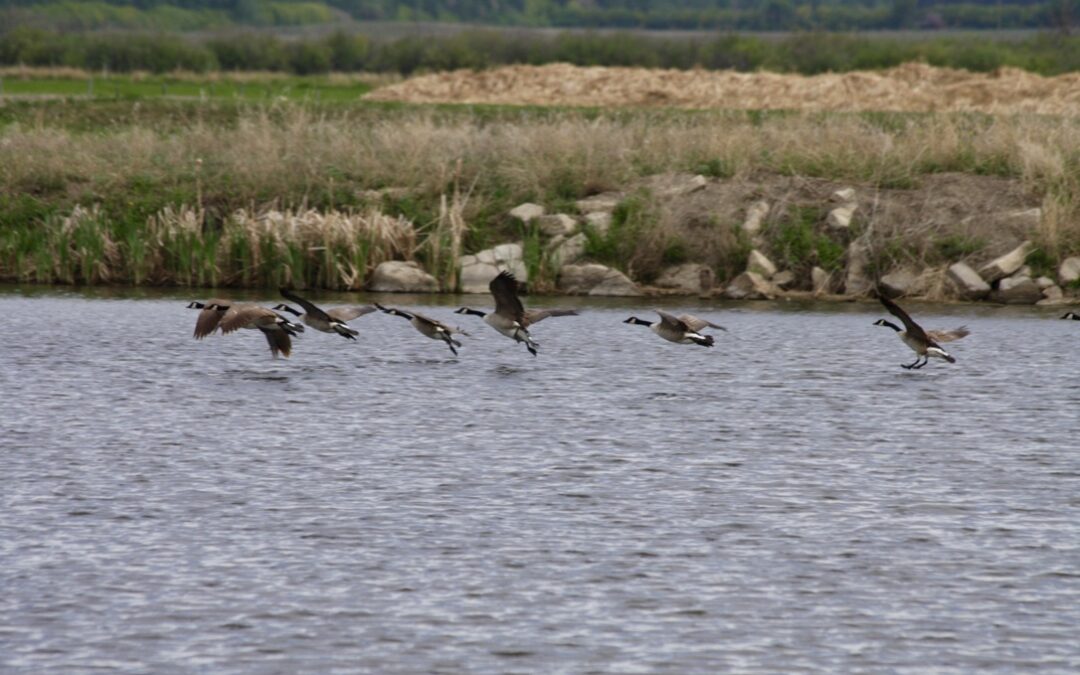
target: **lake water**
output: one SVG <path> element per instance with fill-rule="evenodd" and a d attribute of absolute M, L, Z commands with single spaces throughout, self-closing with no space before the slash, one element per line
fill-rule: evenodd
<path fill-rule="evenodd" d="M 273 360 L 260 333 L 249 331 L 195 342 L 189 293 L 86 293 L 10 287 L 0 291 L 0 392 L 0 669 L 4 672 L 376 672 L 381 673 L 1080 672 L 1080 322 L 1058 321 L 1059 310 L 906 304 L 928 329 L 968 324 L 973 334 L 949 347 L 958 362 L 905 371 L 914 356 L 891 331 L 871 324 L 886 315 L 876 304 L 704 304 L 694 299 L 663 301 L 726 325 L 714 349 L 663 342 L 644 327 L 619 323 L 633 313 L 645 318 L 657 301 L 527 298 L 528 304 L 580 306 L 581 315 L 537 324 L 538 359 L 474 318 L 450 313 L 462 299 L 382 296 L 381 301 L 417 308 L 470 330 L 457 358 L 398 318 L 377 313 L 356 319 L 357 343 L 309 330 L 296 342 L 292 358 Z M 323 295 L 326 306 L 373 298 Z M 490 298 L 475 295 L 467 302 L 484 309 Z"/>

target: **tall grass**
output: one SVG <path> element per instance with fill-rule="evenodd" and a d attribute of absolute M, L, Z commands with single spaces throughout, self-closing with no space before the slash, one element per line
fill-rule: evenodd
<path fill-rule="evenodd" d="M 291 282 L 339 288 L 359 288 L 372 265 L 383 259 L 420 257 L 450 289 L 458 255 L 520 235 L 502 214 L 524 200 L 561 210 L 588 194 L 631 186 L 643 176 L 721 166 L 732 180 L 750 181 L 763 174 L 818 177 L 873 188 L 915 188 L 933 173 L 952 172 L 998 176 L 1024 190 L 1045 211 L 1038 242 L 1054 260 L 1080 251 L 1080 119 L 1029 116 L 996 117 L 966 114 L 862 114 L 635 111 L 602 112 L 365 107 L 354 110 L 286 104 L 241 108 L 230 122 L 188 113 L 167 125 L 158 125 L 151 106 L 132 111 L 129 124 L 86 131 L 49 124 L 49 112 L 64 104 L 42 103 L 0 130 L 0 277 L 45 281 L 255 285 Z M 609 251 L 594 254 L 647 277 L 664 261 L 696 258 L 708 232 L 710 263 L 726 266 L 746 249 L 729 222 L 703 223 L 673 233 L 667 216 L 657 218 L 647 200 L 627 204 Z M 908 243 L 926 260 L 935 249 L 928 237 L 911 237 Z M 955 234 L 973 242 L 982 234 L 959 224 Z"/>

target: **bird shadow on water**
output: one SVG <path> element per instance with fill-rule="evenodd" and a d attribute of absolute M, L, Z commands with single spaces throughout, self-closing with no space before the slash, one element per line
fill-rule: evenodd
<path fill-rule="evenodd" d="M 289 376 L 279 372 L 271 371 L 270 372 L 244 369 L 229 369 L 222 372 L 227 379 L 238 379 L 250 381 L 277 382 L 287 382 L 291 379 Z"/>

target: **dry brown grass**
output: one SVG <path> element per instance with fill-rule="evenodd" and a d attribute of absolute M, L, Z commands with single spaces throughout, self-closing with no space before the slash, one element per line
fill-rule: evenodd
<path fill-rule="evenodd" d="M 991 114 L 1032 113 L 1062 115 L 1080 115 L 1080 73 L 1047 78 L 1014 68 L 1003 68 L 989 75 L 912 63 L 883 71 L 862 71 L 811 76 L 758 72 L 647 69 L 639 68 L 583 67 L 562 64 L 539 66 L 512 66 L 480 71 L 461 70 L 419 76 L 369 93 L 367 99 L 416 103 L 456 103 L 599 107 L 632 106 L 757 110 L 949 112 L 981 112 Z"/>
<path fill-rule="evenodd" d="M 164 78 L 175 81 L 201 83 L 226 83 L 247 84 L 269 82 L 283 82 L 296 80 L 297 76 L 288 73 L 268 71 L 220 71 L 200 72 L 176 70 L 165 73 L 153 73 L 146 71 L 136 71 L 120 73 L 61 66 L 48 67 L 2 66 L 0 70 L 0 78 L 19 79 L 67 79 L 84 80 L 106 76 L 113 77 L 120 77 L 134 81 L 159 80 Z M 365 84 L 373 86 L 383 86 L 399 82 L 401 77 L 395 74 L 367 73 L 329 73 L 323 77 L 330 84 L 338 86 L 357 84 Z"/>

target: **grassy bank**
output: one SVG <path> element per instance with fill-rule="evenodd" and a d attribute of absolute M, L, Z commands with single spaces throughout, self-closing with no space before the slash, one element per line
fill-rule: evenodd
<path fill-rule="evenodd" d="M 1073 119 L 930 114 L 828 114 L 733 112 L 623 111 L 361 105 L 144 100 L 137 102 L 36 101 L 0 107 L 0 279 L 46 282 L 269 286 L 284 282 L 333 288 L 360 288 L 376 263 L 388 258 L 416 258 L 451 284 L 454 254 L 472 252 L 509 239 L 525 239 L 536 271 L 546 274 L 536 238 L 505 217 L 506 210 L 526 200 L 542 203 L 551 211 L 573 211 L 573 200 L 608 190 L 629 191 L 633 199 L 616 214 L 619 241 L 597 251 L 646 281 L 673 260 L 705 262 L 727 275 L 748 246 L 737 231 L 745 204 L 703 218 L 656 207 L 642 177 L 674 172 L 698 173 L 746 186 L 746 200 L 754 199 L 753 184 L 772 178 L 848 182 L 870 197 L 884 191 L 932 201 L 935 177 L 951 173 L 992 178 L 1023 197 L 1016 201 L 1043 207 L 1043 218 L 1033 232 L 1042 269 L 1080 250 L 1080 121 Z M 946 250 L 955 257 L 986 258 L 997 238 L 991 221 L 981 225 L 959 212 L 954 224 L 935 224 L 933 246 L 917 226 L 898 244 L 888 242 L 904 232 L 870 204 L 855 228 L 878 239 L 881 273 L 889 264 L 939 264 Z M 795 203 L 767 225 L 768 246 L 792 258 L 837 257 L 819 238 L 823 215 Z M 903 212 L 889 216 L 902 224 Z M 102 125 L 86 124 L 99 115 Z"/>

